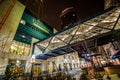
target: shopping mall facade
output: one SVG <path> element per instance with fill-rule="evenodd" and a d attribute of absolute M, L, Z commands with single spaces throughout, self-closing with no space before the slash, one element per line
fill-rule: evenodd
<path fill-rule="evenodd" d="M 44 74 L 51 74 L 53 75 L 58 72 L 62 72 L 66 74 L 68 74 L 69 71 L 79 69 L 83 69 L 87 68 L 89 76 L 92 78 L 97 74 L 94 73 L 95 69 L 103 67 L 110 65 L 115 65 L 119 66 L 120 65 L 120 61 L 119 57 L 120 53 L 120 9 L 119 5 L 115 6 L 111 6 L 102 11 L 95 15 L 81 20 L 76 22 L 68 27 L 62 30 L 55 33 L 53 28 L 48 27 L 43 21 L 37 20 L 34 16 L 29 14 L 30 12 L 26 10 L 25 11 L 25 6 L 18 1 L 16 0 L 6 0 L 1 3 L 0 8 L 0 14 L 1 12 L 0 19 L 0 71 L 0 75 L 2 76 L 6 75 L 7 70 L 9 67 L 10 72 L 14 74 L 15 73 L 20 76 L 26 74 L 34 76 L 38 76 Z M 116 74 L 120 74 L 120 70 L 117 66 L 117 71 L 111 71 L 111 74 L 116 73 Z M 107 72 L 108 68 L 103 69 Z M 111 70 L 113 69 L 112 67 Z"/>

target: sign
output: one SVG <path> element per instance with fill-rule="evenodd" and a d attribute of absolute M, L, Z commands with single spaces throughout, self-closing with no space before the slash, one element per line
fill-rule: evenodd
<path fill-rule="evenodd" d="M 44 32 L 50 34 L 54 33 L 53 32 L 53 29 L 49 27 L 48 27 L 44 24 L 42 24 L 44 23 L 40 21 L 35 18 L 24 12 L 23 16 L 22 17 L 23 21 L 24 20 L 28 23 L 38 28 Z"/>

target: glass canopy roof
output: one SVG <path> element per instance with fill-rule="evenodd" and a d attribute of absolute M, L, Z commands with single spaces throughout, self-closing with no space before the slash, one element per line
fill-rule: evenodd
<path fill-rule="evenodd" d="M 116 23 L 118 20 L 118 18 L 120 14 L 120 8 L 116 8 L 114 9 L 113 9 L 107 12 L 96 17 L 85 22 L 79 22 L 79 24 L 75 25 L 75 26 L 62 32 L 50 37 L 51 38 L 48 38 L 43 41 L 42 41 L 35 43 L 35 46 L 37 46 L 41 52 L 42 53 L 40 54 L 45 54 L 50 51 L 55 49 L 60 48 L 64 46 L 78 42 L 86 39 L 91 38 L 98 35 L 108 32 L 115 29 L 114 28 L 114 27 Z M 40 52 L 38 52 L 38 56 L 40 53 Z"/>

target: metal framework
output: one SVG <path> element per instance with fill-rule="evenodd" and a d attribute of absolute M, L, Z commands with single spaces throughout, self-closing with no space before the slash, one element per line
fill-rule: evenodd
<path fill-rule="evenodd" d="M 119 29 L 119 27 L 115 25 L 117 25 L 118 22 L 119 24 L 120 19 L 119 21 L 120 13 L 120 8 L 115 8 L 111 10 L 106 12 L 105 13 L 98 16 L 96 16 L 96 17 L 84 22 L 79 22 L 79 24 L 78 24 L 73 27 L 62 32 L 48 38 L 43 41 L 38 42 L 33 45 L 36 47 L 38 47 L 41 52 L 40 51 L 37 55 L 49 54 L 49 51 L 51 51 L 62 47 L 65 46 L 76 43 L 82 41 L 86 40 L 87 39 L 92 38 L 99 35 L 110 32 L 113 30 Z M 96 41 L 95 42 L 97 45 Z M 34 49 L 36 50 L 35 47 Z"/>

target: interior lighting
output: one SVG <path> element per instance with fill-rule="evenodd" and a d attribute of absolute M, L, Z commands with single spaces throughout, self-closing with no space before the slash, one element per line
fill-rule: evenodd
<path fill-rule="evenodd" d="M 64 63 L 67 63 L 67 61 L 68 60 L 64 59 Z"/>
<path fill-rule="evenodd" d="M 57 43 L 61 41 L 57 39 L 54 38 L 56 37 L 54 37 L 51 42 L 52 43 Z"/>
<path fill-rule="evenodd" d="M 93 28 L 93 26 L 90 26 L 89 28 L 84 31 L 85 32 L 87 32 Z"/>
<path fill-rule="evenodd" d="M 20 23 L 22 23 L 24 26 L 26 23 L 26 21 L 25 20 L 21 20 Z"/>
<path fill-rule="evenodd" d="M 35 55 L 32 55 L 32 59 L 35 59 Z"/>
<path fill-rule="evenodd" d="M 74 59 L 73 61 L 72 59 L 72 63 L 75 63 Z"/>
<path fill-rule="evenodd" d="M 20 65 L 20 61 L 18 59 L 16 62 L 17 67 L 18 66 Z"/>
<path fill-rule="evenodd" d="M 14 46 L 11 46 L 11 49 L 14 49 Z"/>
<path fill-rule="evenodd" d="M 81 32 L 76 32 L 77 36 L 79 34 L 84 34 Z"/>
<path fill-rule="evenodd" d="M 16 63 L 20 63 L 19 59 L 18 61 L 17 59 Z"/>
<path fill-rule="evenodd" d="M 25 38 L 25 35 L 22 35 L 23 38 Z"/>

